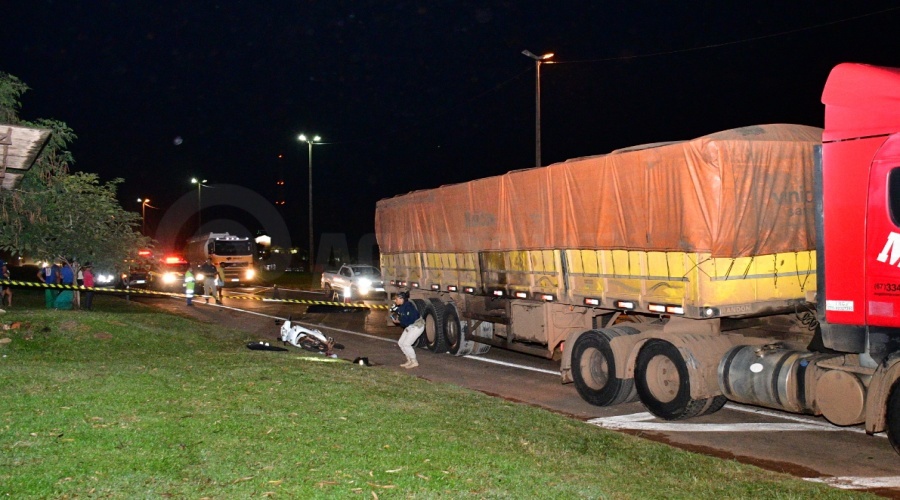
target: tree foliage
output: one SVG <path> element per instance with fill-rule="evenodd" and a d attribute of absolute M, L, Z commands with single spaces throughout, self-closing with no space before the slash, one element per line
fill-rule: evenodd
<path fill-rule="evenodd" d="M 14 191 L 0 191 L 0 249 L 15 255 L 24 255 L 43 260 L 74 258 L 81 262 L 91 261 L 97 266 L 120 268 L 124 260 L 134 258 L 140 248 L 149 246 L 150 240 L 137 232 L 140 222 L 140 214 L 123 210 L 116 197 L 116 188 L 123 180 L 117 179 L 103 184 L 96 174 L 68 171 L 75 160 L 67 147 L 77 136 L 64 122 L 48 119 L 27 122 L 19 118 L 20 96 L 29 89 L 17 78 L 0 72 L 0 122 L 50 129 L 52 135 L 32 168 L 25 175 L 18 189 Z"/>

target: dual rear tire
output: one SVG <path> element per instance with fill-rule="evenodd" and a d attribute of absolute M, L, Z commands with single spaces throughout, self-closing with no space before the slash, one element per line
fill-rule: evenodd
<path fill-rule="evenodd" d="M 573 381 L 580 396 L 586 401 L 597 406 L 607 406 L 640 400 L 651 413 L 666 420 L 679 420 L 714 413 L 723 407 L 727 400 L 721 395 L 696 400 L 691 398 L 689 372 L 686 363 L 677 347 L 667 341 L 659 339 L 648 340 L 638 353 L 634 379 L 616 377 L 616 361 L 610 342 L 616 337 L 639 333 L 636 329 L 624 325 L 598 330 L 589 330 L 578 337 L 573 348 L 571 361 Z"/>
<path fill-rule="evenodd" d="M 708 398 L 692 399 L 690 392 L 690 383 L 688 367 L 679 349 L 670 342 L 660 339 L 650 339 L 639 351 L 635 368 L 635 385 L 641 401 L 651 413 L 666 420 L 681 420 L 714 413 L 723 407 L 727 400 L 724 396 L 719 395 Z"/>
<path fill-rule="evenodd" d="M 427 349 L 435 353 L 448 353 L 458 356 L 473 354 L 483 354 L 489 350 L 489 345 L 479 343 L 467 340 L 466 323 L 460 321 L 459 314 L 454 303 L 445 303 L 436 298 L 427 299 L 411 299 L 425 322 L 425 330 L 413 346 Z"/>

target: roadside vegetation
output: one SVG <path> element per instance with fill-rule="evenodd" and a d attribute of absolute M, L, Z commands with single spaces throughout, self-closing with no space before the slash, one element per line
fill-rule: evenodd
<path fill-rule="evenodd" d="M 0 71 L 0 123 L 49 130 L 50 136 L 31 168 L 24 175 L 16 190 L 0 189 L 0 250 L 6 258 L 24 256 L 37 260 L 54 261 L 76 259 L 82 263 L 90 261 L 99 268 L 121 269 L 125 260 L 137 258 L 139 249 L 149 247 L 152 241 L 138 232 L 141 224 L 140 213 L 123 210 L 116 197 L 116 190 L 122 179 L 104 182 L 96 175 L 85 170 L 72 172 L 75 160 L 69 149 L 76 138 L 75 132 L 63 122 L 51 119 L 26 120 L 19 118 L 20 98 L 29 90 L 26 84 L 15 77 Z"/>
<path fill-rule="evenodd" d="M 408 497 L 617 498 L 844 498 L 856 495 L 726 460 L 698 455 L 627 435 L 605 431 L 566 417 L 448 385 L 432 383 L 389 368 L 361 366 L 300 351 L 278 352 L 248 350 L 245 343 L 262 339 L 108 296 L 97 297 L 94 312 L 44 310 L 39 292 L 17 291 L 15 308 L 0 317 L 0 361 L 0 494 L 12 497 L 215 498 Z"/>

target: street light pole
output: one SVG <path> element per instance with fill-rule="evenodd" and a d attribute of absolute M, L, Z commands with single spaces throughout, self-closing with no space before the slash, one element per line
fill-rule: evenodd
<path fill-rule="evenodd" d="M 541 101 L 540 78 L 540 67 L 543 62 L 552 63 L 548 60 L 553 57 L 554 53 L 547 53 L 541 56 L 536 55 L 527 50 L 523 50 L 522 54 L 534 60 L 536 65 L 535 98 L 535 166 L 539 168 L 542 164 L 541 155 Z"/>
<path fill-rule="evenodd" d="M 198 230 L 197 234 L 199 235 L 202 228 L 202 217 L 201 213 L 202 209 L 201 194 L 201 190 L 204 185 L 207 181 L 206 179 L 200 180 L 196 178 L 192 178 L 191 181 L 192 184 L 197 184 L 198 194 Z"/>
<path fill-rule="evenodd" d="M 311 138 L 307 138 L 304 133 L 298 136 L 298 140 L 308 143 L 308 183 L 309 189 L 308 198 L 309 202 L 308 211 L 309 245 L 309 254 L 308 259 L 309 267 L 309 271 L 313 272 L 314 246 L 313 215 L 313 200 L 312 153 L 313 143 L 321 141 L 321 137 L 317 135 Z"/>
<path fill-rule="evenodd" d="M 142 235 L 146 236 L 146 225 L 145 214 L 146 206 L 149 204 L 150 200 L 145 198 L 138 198 L 137 201 L 141 203 L 142 215 Z"/>

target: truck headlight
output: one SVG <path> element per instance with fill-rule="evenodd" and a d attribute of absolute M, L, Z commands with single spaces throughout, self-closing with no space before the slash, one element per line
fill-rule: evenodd
<path fill-rule="evenodd" d="M 253 269 L 247 269 L 245 272 L 245 279 L 247 280 L 251 280 L 254 278 L 255 274 L 255 270 Z"/>

